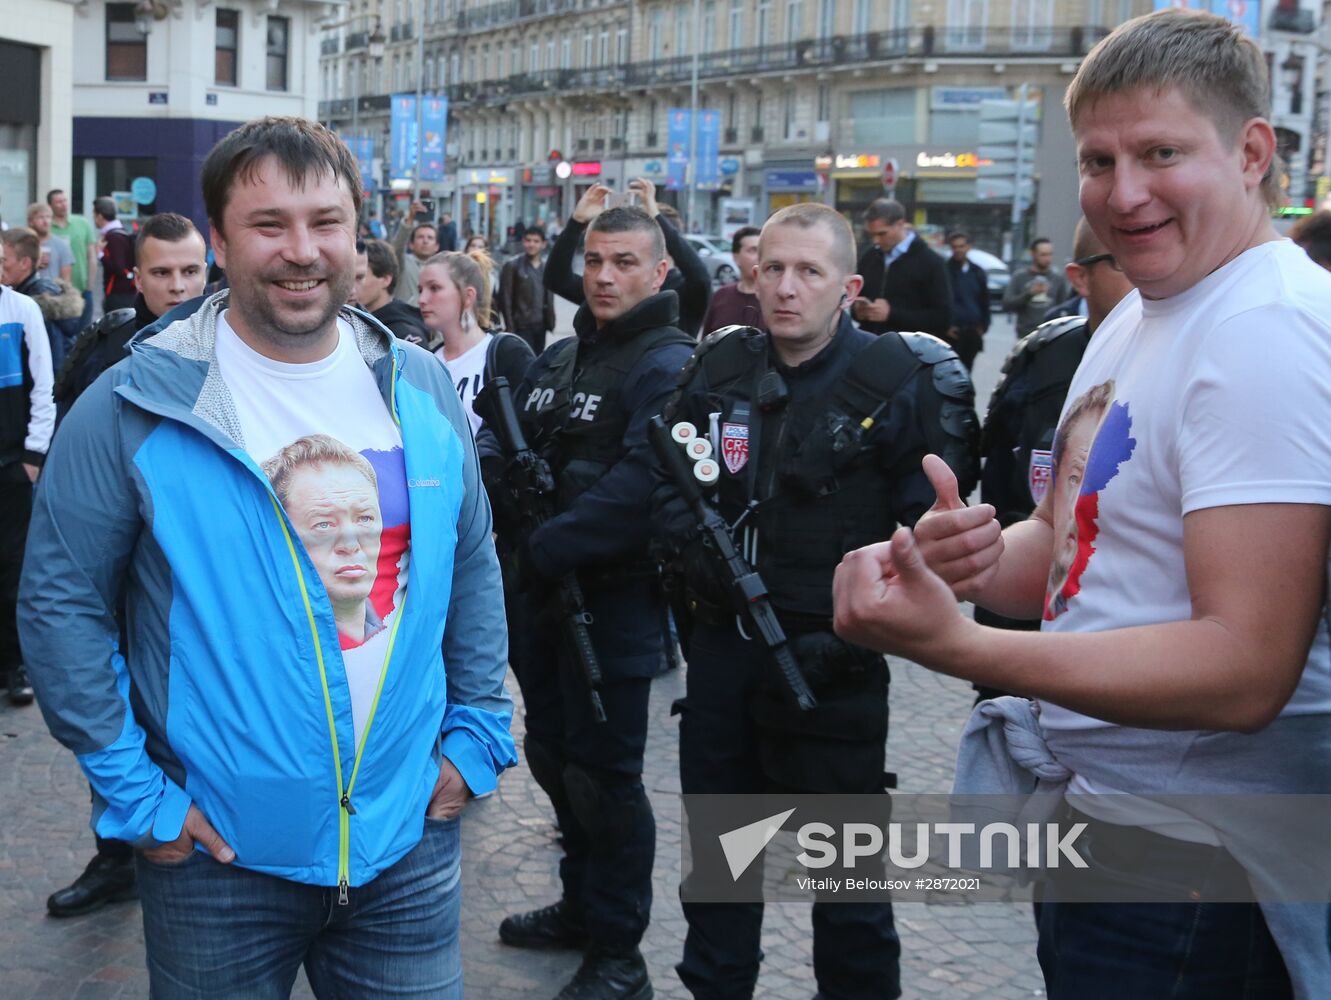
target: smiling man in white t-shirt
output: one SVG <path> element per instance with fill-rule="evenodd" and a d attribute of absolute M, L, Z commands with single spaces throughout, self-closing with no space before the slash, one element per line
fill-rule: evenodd
<path fill-rule="evenodd" d="M 1091 863 L 1104 899 L 1153 885 L 1178 903 L 1046 903 L 1041 912 L 1040 958 L 1050 997 L 1240 996 L 1331 996 L 1324 875 L 1313 862 L 1310 906 L 1218 904 L 1203 869 L 1262 885 L 1283 862 L 1280 846 L 1260 842 L 1224 805 L 1225 795 L 1331 792 L 1331 659 L 1323 616 L 1331 498 L 1331 278 L 1272 230 L 1267 205 L 1275 146 L 1265 59 L 1241 28 L 1210 14 L 1168 10 L 1127 22 L 1089 53 L 1065 98 L 1078 149 L 1081 206 L 1093 229 L 1135 287 L 1097 330 L 1071 386 L 1055 446 L 1055 484 L 1030 519 L 1001 532 L 988 505 L 963 508 L 938 459 L 925 460 L 941 499 L 914 531 L 848 555 L 836 581 L 838 630 L 849 639 L 912 658 L 933 669 L 1037 698 L 1038 725 L 1023 702 L 981 705 L 971 729 L 997 717 L 1042 734 L 1095 844 L 1126 837 L 1139 849 L 1133 864 Z M 997 631 L 961 617 L 956 596 L 1013 618 L 1044 616 L 1042 633 Z"/>

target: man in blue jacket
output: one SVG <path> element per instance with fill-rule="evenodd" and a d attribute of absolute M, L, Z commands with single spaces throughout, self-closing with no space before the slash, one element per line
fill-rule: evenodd
<path fill-rule="evenodd" d="M 153 997 L 186 998 L 286 995 L 302 963 L 317 995 L 460 997 L 458 816 L 470 795 L 494 789 L 498 772 L 514 763 L 499 574 L 486 502 L 465 415 L 441 365 L 364 315 L 344 308 L 354 277 L 359 174 L 343 143 L 322 126 L 295 118 L 267 118 L 243 125 L 213 148 L 201 170 L 213 246 L 231 285 L 144 342 L 82 395 L 66 419 L 37 496 L 21 592 L 22 637 L 44 713 L 54 735 L 75 752 L 94 789 L 96 833 L 135 843 Z M 363 601 L 365 628 L 348 630 L 336 612 L 352 593 Z M 114 610 L 123 593 L 127 643 L 122 647 Z"/>

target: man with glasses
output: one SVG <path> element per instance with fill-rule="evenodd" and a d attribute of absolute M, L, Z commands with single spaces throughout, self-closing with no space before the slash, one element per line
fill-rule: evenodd
<path fill-rule="evenodd" d="M 982 446 L 984 469 L 981 481 L 981 500 L 994 506 L 1002 527 L 1026 520 L 1051 483 L 1054 434 L 1069 386 L 1093 332 L 1133 286 L 1083 218 L 1078 222 L 1074 237 L 1075 260 L 1065 266 L 1066 277 L 1078 294 L 1050 312 L 1047 321 L 1017 343 L 1003 365 L 1004 374 L 992 393 L 983 429 Z M 975 621 L 993 627 L 1036 631 L 1040 621 L 1009 618 L 976 606 Z M 1007 693 L 996 689 L 975 685 L 981 699 Z"/>

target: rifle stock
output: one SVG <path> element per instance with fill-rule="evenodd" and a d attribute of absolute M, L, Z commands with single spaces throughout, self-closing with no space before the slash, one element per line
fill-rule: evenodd
<path fill-rule="evenodd" d="M 649 431 L 652 447 L 699 524 L 703 542 L 712 554 L 718 570 L 724 574 L 733 609 L 751 623 L 776 664 L 788 695 L 801 710 L 808 711 L 816 706 L 816 701 L 806 682 L 769 600 L 765 583 L 739 552 L 724 520 L 707 502 L 683 451 L 674 441 L 662 417 L 658 415 L 650 420 Z"/>

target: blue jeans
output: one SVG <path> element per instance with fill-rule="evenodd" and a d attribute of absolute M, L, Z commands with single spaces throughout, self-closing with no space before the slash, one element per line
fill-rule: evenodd
<path fill-rule="evenodd" d="M 1090 823 L 1086 840 L 1077 843 L 1089 869 L 1063 871 L 1045 886 L 1038 912 L 1039 937 L 1038 956 L 1050 1000 L 1112 1000 L 1128 996 L 1177 1000 L 1288 1000 L 1293 994 L 1288 972 L 1258 904 L 1208 900 L 1233 897 L 1220 887 L 1233 878 L 1236 863 L 1219 849 L 1190 844 L 1140 830 L 1125 840 L 1119 827 L 1109 838 L 1106 825 L 1074 811 L 1070 818 Z M 1068 899 L 1116 899 L 1122 902 L 1081 902 Z M 1162 900 L 1157 902 L 1134 902 L 1142 897 Z"/>
<path fill-rule="evenodd" d="M 165 867 L 136 855 L 152 1000 L 264 1000 L 288 997 L 302 963 L 316 997 L 407 997 L 460 1000 L 463 990 L 459 938 L 460 898 L 460 838 L 458 820 L 427 820 L 420 844 L 370 883 L 350 890 L 349 905 L 337 905 L 335 888 L 306 885 L 218 863 L 197 850 L 183 862 Z"/>

